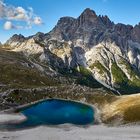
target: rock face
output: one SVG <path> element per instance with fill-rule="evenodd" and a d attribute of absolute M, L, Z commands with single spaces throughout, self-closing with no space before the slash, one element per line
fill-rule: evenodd
<path fill-rule="evenodd" d="M 77 18 L 67 17 L 62 17 L 52 31 L 46 34 L 41 33 L 37 33 L 36 35 L 26 38 L 21 35 L 15 35 L 9 39 L 6 43 L 6 45 L 10 45 L 14 51 L 21 51 L 29 55 L 38 54 L 39 63 L 43 63 L 48 64 L 52 69 L 56 70 L 60 69 L 72 73 L 74 69 L 80 71 L 79 67 L 86 69 L 91 72 L 92 76 L 98 81 L 107 87 L 114 89 L 122 93 L 131 93 L 140 91 L 140 24 L 134 27 L 130 25 L 119 24 L 115 24 L 106 16 L 99 16 L 92 10 L 88 8 Z"/>

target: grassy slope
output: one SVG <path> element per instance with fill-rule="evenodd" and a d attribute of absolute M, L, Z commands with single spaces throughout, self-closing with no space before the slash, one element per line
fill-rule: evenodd
<path fill-rule="evenodd" d="M 91 70 L 95 68 L 97 68 L 98 69 L 100 74 L 103 75 L 105 73 L 109 73 L 109 71 L 98 61 L 96 61 L 96 62 L 89 66 L 89 67 Z"/>
<path fill-rule="evenodd" d="M 131 66 L 126 60 L 122 59 L 120 63 L 123 65 L 125 65 L 126 68 L 128 73 L 131 77 L 132 81 L 129 81 L 129 84 L 133 86 L 137 86 L 140 87 L 140 73 L 136 68 Z"/>
<path fill-rule="evenodd" d="M 87 86 L 93 88 L 104 88 L 104 86 L 98 82 L 98 81 L 93 78 L 91 71 L 90 71 L 82 66 L 79 66 L 79 70 L 75 69 L 77 70 L 74 70 L 73 74 L 79 75 L 78 74 L 80 75 L 77 77 L 77 82 L 76 80 L 77 84 L 78 84 Z"/>
<path fill-rule="evenodd" d="M 111 69 L 114 82 L 115 86 L 116 89 L 117 87 L 117 91 L 118 90 L 123 94 L 128 93 L 126 94 L 140 92 L 140 79 L 136 77 L 138 77 L 139 76 L 137 71 L 134 70 L 128 63 L 124 63 L 124 61 L 122 61 L 123 63 L 123 65 L 125 65 L 128 72 L 131 76 L 133 80 L 129 80 L 124 72 L 120 69 L 116 63 L 112 63 Z"/>
<path fill-rule="evenodd" d="M 40 72 L 36 69 L 31 67 L 31 63 L 26 59 L 22 53 L 16 53 L 8 50 L 2 49 L 0 49 L 0 84 L 4 85 L 8 85 L 8 86 L 13 88 L 16 87 L 24 88 L 31 87 L 36 87 L 50 85 L 56 85 L 57 83 L 57 81 L 53 80 L 51 77 L 40 74 Z M 27 65 L 29 66 L 26 66 Z"/>
<path fill-rule="evenodd" d="M 115 98 L 117 99 L 112 102 L 108 103 L 106 103 L 106 104 L 102 109 L 102 113 L 103 121 L 107 123 L 115 122 L 116 123 L 128 123 L 139 122 L 140 120 L 140 94 L 135 94 L 133 95 L 125 95 Z"/>

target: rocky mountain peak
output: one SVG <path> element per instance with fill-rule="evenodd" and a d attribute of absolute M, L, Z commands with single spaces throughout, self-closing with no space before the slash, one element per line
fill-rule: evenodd
<path fill-rule="evenodd" d="M 97 16 L 95 12 L 96 11 L 91 10 L 90 8 L 86 8 L 81 15 L 82 16 L 84 16 L 88 18 L 88 17 L 91 18 L 92 17 L 93 19 L 93 17 L 97 18 Z"/>
<path fill-rule="evenodd" d="M 109 18 L 107 15 L 103 16 L 99 15 L 98 19 L 99 17 L 99 21 L 100 19 L 101 21 L 105 26 L 109 28 L 113 26 L 114 24 Z"/>
<path fill-rule="evenodd" d="M 140 23 L 136 25 L 135 25 L 132 31 L 132 37 L 133 41 L 139 42 L 140 44 Z"/>
<path fill-rule="evenodd" d="M 29 38 L 30 40 L 30 38 L 34 40 L 33 42 L 34 42 L 42 46 L 44 45 L 44 42 L 45 34 L 41 32 L 37 32 L 35 35 Z"/>
<path fill-rule="evenodd" d="M 14 34 L 11 38 L 16 40 L 17 39 L 25 39 L 25 37 L 21 34 L 17 35 L 19 34 Z"/>
<path fill-rule="evenodd" d="M 45 35 L 45 34 L 41 32 L 38 32 L 34 35 L 37 36 L 41 37 Z"/>
<path fill-rule="evenodd" d="M 14 47 L 24 42 L 26 39 L 23 35 L 19 34 L 18 36 L 18 34 L 14 34 L 9 40 L 7 40 L 5 44 L 7 45 L 11 45 L 9 46 Z"/>
<path fill-rule="evenodd" d="M 119 23 L 115 25 L 114 29 L 115 33 L 118 33 L 119 35 L 127 37 L 129 40 L 131 37 L 131 31 L 133 30 L 133 26 L 129 25 L 121 24 L 123 23 Z"/>
<path fill-rule="evenodd" d="M 57 25 L 62 26 L 63 26 L 69 23 L 70 24 L 76 20 L 75 18 L 71 17 L 63 17 L 61 18 L 60 18 L 57 24 Z"/>
<path fill-rule="evenodd" d="M 33 37 L 35 41 L 36 39 L 37 41 L 45 39 L 44 38 L 45 34 L 41 32 L 36 33 Z"/>
<path fill-rule="evenodd" d="M 95 23 L 95 24 L 98 23 L 98 17 L 94 11 L 88 8 L 83 11 L 83 12 L 78 18 L 79 25 L 89 25 Z"/>
<path fill-rule="evenodd" d="M 19 34 L 14 34 L 6 43 L 10 44 L 8 43 L 12 41 L 13 42 L 21 42 L 25 40 L 25 37 L 24 36 L 20 34 L 18 35 Z"/>

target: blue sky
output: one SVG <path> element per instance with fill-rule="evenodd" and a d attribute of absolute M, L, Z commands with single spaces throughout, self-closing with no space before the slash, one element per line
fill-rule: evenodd
<path fill-rule="evenodd" d="M 121 23 L 134 25 L 139 23 L 140 21 L 140 0 L 0 0 L 1 4 L 5 5 L 4 6 L 4 8 L 8 8 L 8 10 L 4 11 L 1 10 L 3 7 L 0 7 L 0 37 L 0 41 L 4 42 L 11 36 L 16 33 L 17 34 L 22 34 L 26 36 L 28 36 L 34 34 L 38 32 L 42 32 L 46 33 L 50 31 L 56 24 L 59 18 L 65 16 L 67 16 L 78 17 L 82 11 L 86 8 L 90 8 L 93 9 L 99 16 L 99 14 L 104 15 L 108 15 L 110 19 L 116 23 Z M 13 11 L 15 14 L 10 15 Z M 10 11 L 9 13 L 6 11 Z M 23 15 L 26 14 L 26 16 Z"/>

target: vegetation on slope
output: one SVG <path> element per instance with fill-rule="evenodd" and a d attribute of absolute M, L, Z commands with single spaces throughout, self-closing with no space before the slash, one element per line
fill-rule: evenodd
<path fill-rule="evenodd" d="M 140 94 L 136 94 L 134 95 L 126 95 L 118 97 L 113 102 L 107 103 L 106 104 L 103 108 L 102 112 L 102 116 L 103 122 L 107 123 L 108 124 L 124 124 L 131 123 L 140 122 L 140 101 L 139 103 L 140 98 Z"/>
<path fill-rule="evenodd" d="M 121 69 L 115 62 L 113 62 L 111 67 L 111 71 L 112 73 L 113 79 L 115 86 L 116 89 L 119 90 L 122 94 L 131 93 L 135 93 L 140 91 L 140 81 L 136 78 L 136 74 L 135 73 L 129 65 L 125 64 L 127 68 L 128 71 L 131 72 L 132 76 L 133 76 L 133 80 L 131 81 Z"/>
<path fill-rule="evenodd" d="M 89 67 L 91 70 L 95 68 L 97 68 L 99 70 L 99 74 L 103 75 L 105 73 L 109 73 L 107 69 L 98 61 L 96 61 L 96 62 L 89 66 Z"/>
<path fill-rule="evenodd" d="M 117 64 L 114 62 L 113 64 L 112 62 L 111 70 L 113 77 L 114 82 L 115 80 L 115 84 L 123 84 L 121 83 L 126 84 L 128 81 L 128 79 L 124 72 L 120 69 L 122 68 L 119 68 Z"/>
<path fill-rule="evenodd" d="M 77 70 L 76 68 L 74 71 L 74 74 L 78 75 L 77 78 L 77 82 L 76 80 L 77 84 L 78 84 L 87 86 L 93 88 L 101 88 L 104 86 L 102 85 L 97 81 L 95 80 L 91 72 L 92 71 L 90 71 L 82 66 L 79 66 Z"/>
<path fill-rule="evenodd" d="M 19 87 L 23 88 L 32 87 L 36 87 L 50 85 L 55 85 L 58 83 L 54 79 L 48 76 L 46 76 L 40 73 L 37 69 L 32 66 L 30 62 L 26 59 L 22 53 L 16 53 L 11 51 L 0 49 L 0 84 L 3 85 L 10 86 L 8 87 L 14 88 Z"/>
<path fill-rule="evenodd" d="M 129 81 L 129 84 L 133 86 L 136 86 L 140 87 L 140 73 L 136 68 L 131 66 L 125 59 L 121 59 L 121 60 L 120 64 L 124 65 L 126 68 L 128 74 L 130 75 L 131 81 Z"/>

